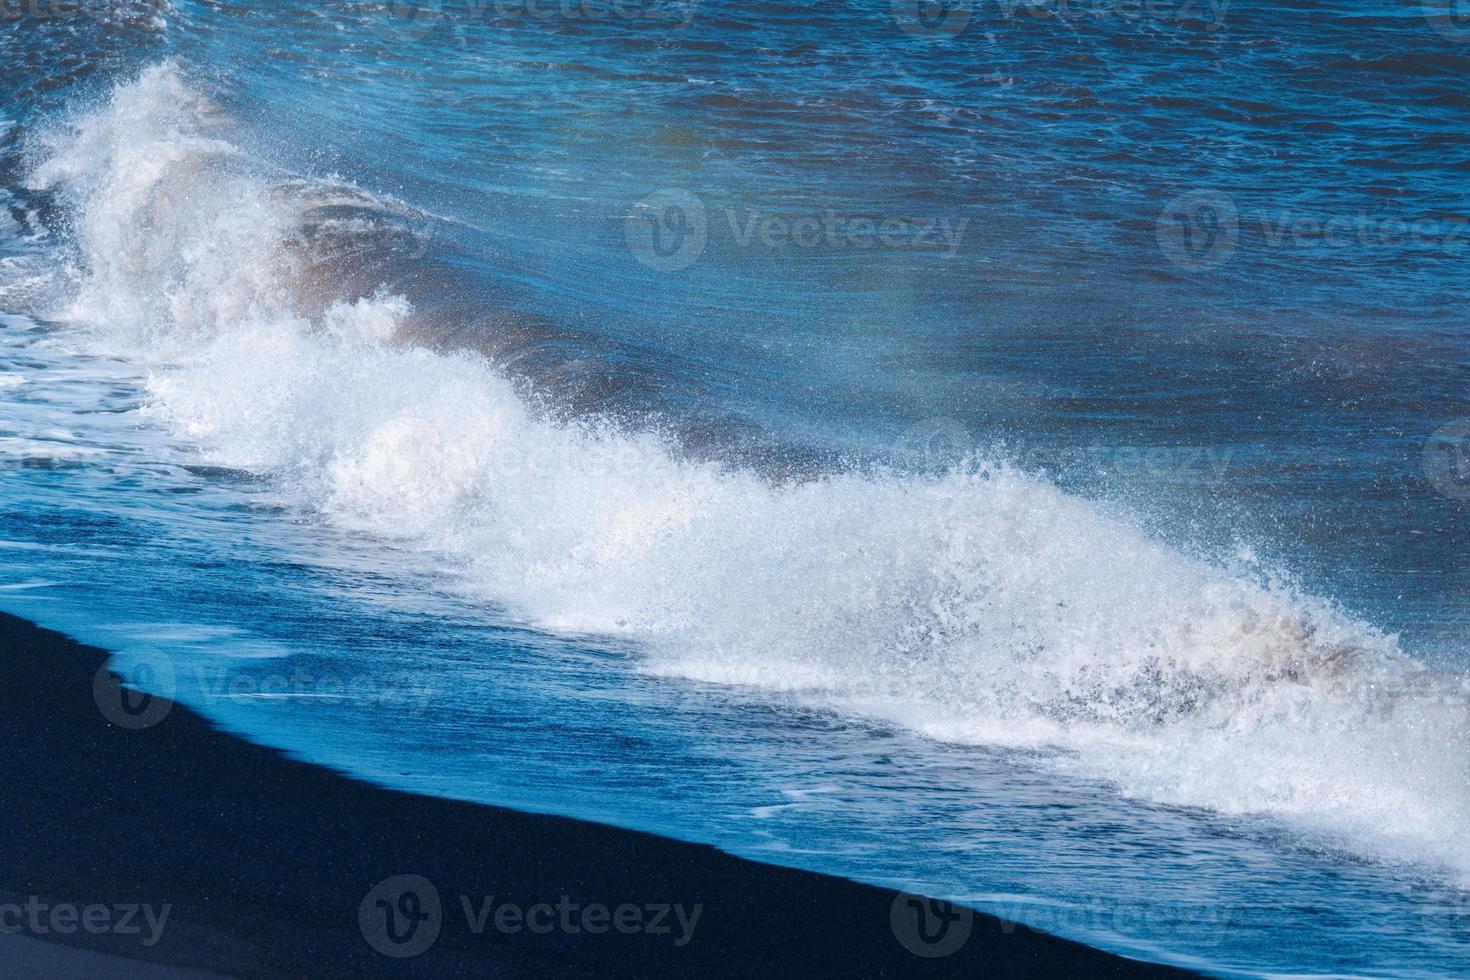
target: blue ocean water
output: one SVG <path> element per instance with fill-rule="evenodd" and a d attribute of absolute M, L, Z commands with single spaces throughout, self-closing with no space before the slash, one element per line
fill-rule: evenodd
<path fill-rule="evenodd" d="M 1245 975 L 1463 976 L 1470 967 L 1470 657 L 1466 651 L 1470 344 L 1464 322 L 1469 34 L 1453 8 L 1411 4 L 843 3 L 209 3 L 184 0 L 48 4 L 27 0 L 0 7 L 0 312 L 0 606 L 113 648 L 138 685 L 179 696 L 236 732 L 407 789 L 582 816 L 712 843 L 741 854 L 942 895 L 1131 955 Z"/>

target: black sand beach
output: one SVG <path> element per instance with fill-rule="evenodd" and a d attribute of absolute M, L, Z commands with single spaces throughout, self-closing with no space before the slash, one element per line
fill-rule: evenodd
<path fill-rule="evenodd" d="M 936 906 L 844 880 L 745 861 L 706 847 L 589 823 L 389 791 L 296 761 L 222 732 L 180 704 L 130 702 L 133 715 L 119 716 L 109 700 L 121 695 L 100 651 L 11 617 L 0 616 L 0 717 L 7 753 L 0 841 L 0 965 L 0 975 L 34 977 L 501 977 L 818 976 L 1111 977 L 1186 976 L 1182 971 L 1134 962 L 953 907 Z M 98 703 L 129 725 L 161 719 L 142 728 L 112 724 Z"/>

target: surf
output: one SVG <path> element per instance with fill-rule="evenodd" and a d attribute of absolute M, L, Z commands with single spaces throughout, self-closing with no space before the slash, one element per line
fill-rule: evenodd
<path fill-rule="evenodd" d="M 760 691 L 843 714 L 902 726 L 938 742 L 1035 748 L 1048 767 L 1107 781 L 1128 798 L 1240 814 L 1264 814 L 1368 856 L 1434 865 L 1456 876 L 1470 875 L 1470 848 L 1461 840 L 1470 786 L 1470 689 L 1463 674 L 1426 669 L 1383 633 L 1244 554 L 1205 559 L 1147 534 L 1133 521 L 996 456 L 973 455 L 942 472 L 918 473 L 866 461 L 789 479 L 688 449 L 670 427 L 632 425 L 614 414 L 558 410 L 481 351 L 415 341 L 463 329 L 411 296 L 394 264 L 431 215 L 350 181 L 283 170 L 238 144 L 230 119 L 182 64 L 166 60 L 117 85 L 103 101 L 54 124 L 32 144 L 27 189 L 57 200 L 58 274 L 37 314 L 63 322 L 90 351 L 129 358 L 148 370 L 145 418 L 193 446 L 201 463 L 266 474 L 299 509 L 346 531 L 436 556 L 456 589 L 539 631 L 625 639 L 639 650 L 639 671 Z"/>

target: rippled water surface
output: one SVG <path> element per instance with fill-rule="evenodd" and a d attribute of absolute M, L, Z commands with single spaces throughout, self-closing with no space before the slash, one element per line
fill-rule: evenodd
<path fill-rule="evenodd" d="M 401 788 L 576 815 L 712 842 L 744 855 L 941 894 L 1108 948 L 1225 973 L 1462 976 L 1470 967 L 1470 694 L 1466 674 L 1470 349 L 1463 317 L 1470 224 L 1464 189 L 1470 29 L 1433 4 L 785 4 L 375 5 L 136 2 L 5 6 L 0 25 L 0 606 L 114 648 L 136 684 L 176 695 L 245 735 Z"/>

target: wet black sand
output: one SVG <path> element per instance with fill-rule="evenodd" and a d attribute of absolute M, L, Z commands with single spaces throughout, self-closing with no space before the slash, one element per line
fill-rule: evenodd
<path fill-rule="evenodd" d="M 182 705 L 128 698 L 105 669 L 106 653 L 0 614 L 0 723 L 6 760 L 0 800 L 0 958 L 30 976 L 461 977 L 866 976 L 1061 977 L 1186 976 L 1180 971 L 1135 962 L 952 907 L 929 908 L 922 937 L 916 909 L 891 891 L 735 858 L 714 849 L 586 822 L 407 794 L 366 784 L 223 733 Z M 369 894 L 378 883 L 402 874 L 418 878 Z"/>

